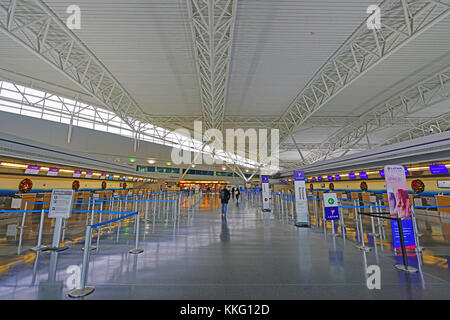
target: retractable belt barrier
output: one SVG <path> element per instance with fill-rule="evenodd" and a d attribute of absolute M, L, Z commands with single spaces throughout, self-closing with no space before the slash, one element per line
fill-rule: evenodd
<path fill-rule="evenodd" d="M 71 290 L 68 294 L 69 297 L 76 298 L 86 296 L 94 291 L 94 287 L 86 287 L 87 273 L 89 264 L 90 250 L 92 238 L 92 230 L 111 223 L 127 219 L 133 216 L 136 216 L 136 233 L 135 248 L 128 251 L 131 254 L 141 254 L 144 250 L 139 248 L 139 216 L 140 216 L 139 212 L 114 212 L 114 214 L 125 214 L 125 216 L 103 222 L 92 225 L 88 225 L 86 228 L 85 243 L 85 249 L 83 254 L 82 269 L 80 285 L 80 288 L 75 289 Z M 97 240 L 99 239 L 97 236 Z"/>

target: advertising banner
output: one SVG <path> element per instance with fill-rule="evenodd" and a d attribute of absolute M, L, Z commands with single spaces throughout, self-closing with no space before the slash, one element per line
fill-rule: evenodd
<path fill-rule="evenodd" d="M 269 185 L 269 180 L 268 176 L 262 176 L 262 193 L 263 207 L 263 211 L 271 211 L 270 203 L 271 195 Z"/>
<path fill-rule="evenodd" d="M 296 225 L 298 226 L 305 225 L 309 225 L 309 216 L 307 199 L 306 190 L 306 185 L 305 180 L 304 171 L 294 171 L 294 177 L 295 199 L 295 207 L 297 218 Z"/>
<path fill-rule="evenodd" d="M 339 220 L 339 214 L 338 201 L 337 194 L 335 193 L 324 193 L 323 196 L 323 200 L 325 212 L 325 216 L 326 220 L 330 221 L 333 220 Z"/>
<path fill-rule="evenodd" d="M 413 224 L 411 218 L 411 208 L 409 200 L 407 183 L 406 180 L 406 172 L 403 166 L 385 166 L 384 171 L 386 184 L 386 188 L 389 205 L 390 215 L 394 218 L 401 218 L 402 223 L 405 245 L 407 249 L 416 247 L 414 233 Z M 394 246 L 397 250 L 401 247 L 399 231 L 397 221 L 392 220 L 391 222 L 393 239 L 394 239 Z"/>
<path fill-rule="evenodd" d="M 86 172 L 85 178 L 92 178 L 93 174 L 93 172 Z"/>

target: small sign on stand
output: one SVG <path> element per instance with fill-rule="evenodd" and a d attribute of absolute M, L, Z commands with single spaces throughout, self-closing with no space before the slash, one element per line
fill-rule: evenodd
<path fill-rule="evenodd" d="M 55 224 L 53 236 L 52 247 L 48 250 L 57 251 L 63 251 L 68 249 L 68 247 L 60 247 L 61 231 L 62 227 L 63 219 L 67 219 L 71 217 L 73 202 L 74 190 L 70 189 L 55 189 L 52 191 L 52 195 L 50 203 L 48 217 L 56 219 Z"/>
<path fill-rule="evenodd" d="M 269 184 L 269 177 L 267 176 L 262 176 L 262 193 L 263 207 L 262 211 L 265 212 L 271 212 L 271 208 L 270 204 L 271 196 Z"/>

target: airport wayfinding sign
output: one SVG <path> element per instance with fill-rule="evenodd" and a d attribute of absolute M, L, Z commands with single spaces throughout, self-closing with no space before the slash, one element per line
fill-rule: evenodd
<path fill-rule="evenodd" d="M 294 177 L 295 199 L 295 207 L 296 211 L 297 219 L 296 218 L 297 225 L 309 225 L 309 216 L 307 199 L 306 190 L 305 178 L 304 171 L 294 171 Z"/>
<path fill-rule="evenodd" d="M 325 216 L 326 220 L 330 221 L 333 220 L 339 220 L 339 211 L 337 194 L 335 193 L 324 193 L 323 196 L 323 200 L 325 212 Z"/>
<path fill-rule="evenodd" d="M 269 183 L 269 177 L 267 176 L 262 176 L 262 193 L 263 207 L 263 211 L 271 211 L 270 202 L 271 197 Z"/>
<path fill-rule="evenodd" d="M 52 196 L 51 198 L 48 217 L 51 218 L 66 218 L 66 219 L 71 217 L 72 209 L 73 202 L 74 190 L 70 189 L 54 189 L 52 192 Z"/>

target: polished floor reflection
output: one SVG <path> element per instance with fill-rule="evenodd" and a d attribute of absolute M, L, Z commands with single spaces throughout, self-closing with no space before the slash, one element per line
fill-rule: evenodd
<path fill-rule="evenodd" d="M 436 238 L 435 222 L 418 219 L 424 231 L 423 244 L 426 248 L 422 254 L 411 253 L 407 256 L 409 264 L 419 269 L 418 273 L 408 274 L 394 268 L 394 264 L 401 262 L 401 256 L 393 254 L 388 240 L 384 243 L 365 234 L 366 243 L 372 250 L 367 253 L 356 248 L 358 238 L 350 220 L 347 227 L 346 237 L 332 235 L 332 229 L 314 221 L 312 229 L 296 228 L 289 217 L 282 215 L 277 207 L 272 213 L 262 213 L 256 201 L 243 197 L 238 205 L 230 201 L 227 218 L 221 218 L 218 198 L 204 197 L 191 207 L 184 207 L 178 224 L 163 215 L 145 224 L 141 223 L 141 240 L 139 245 L 145 252 L 136 256 L 127 252 L 134 246 L 134 225 L 132 221 L 104 229 L 98 242 L 98 249 L 91 252 L 87 284 L 95 287 L 95 291 L 84 299 L 450 299 L 450 279 L 448 234 Z M 0 276 L 0 299 L 69 299 L 68 294 L 72 273 L 70 267 L 76 265 L 81 266 L 83 241 L 69 244 L 70 249 L 63 252 L 26 253 L 28 258 L 3 270 Z M 381 289 L 370 290 L 367 285 L 368 274 L 367 269 L 373 265 L 379 266 L 381 273 Z M 95 236 L 92 243 L 97 244 Z"/>

